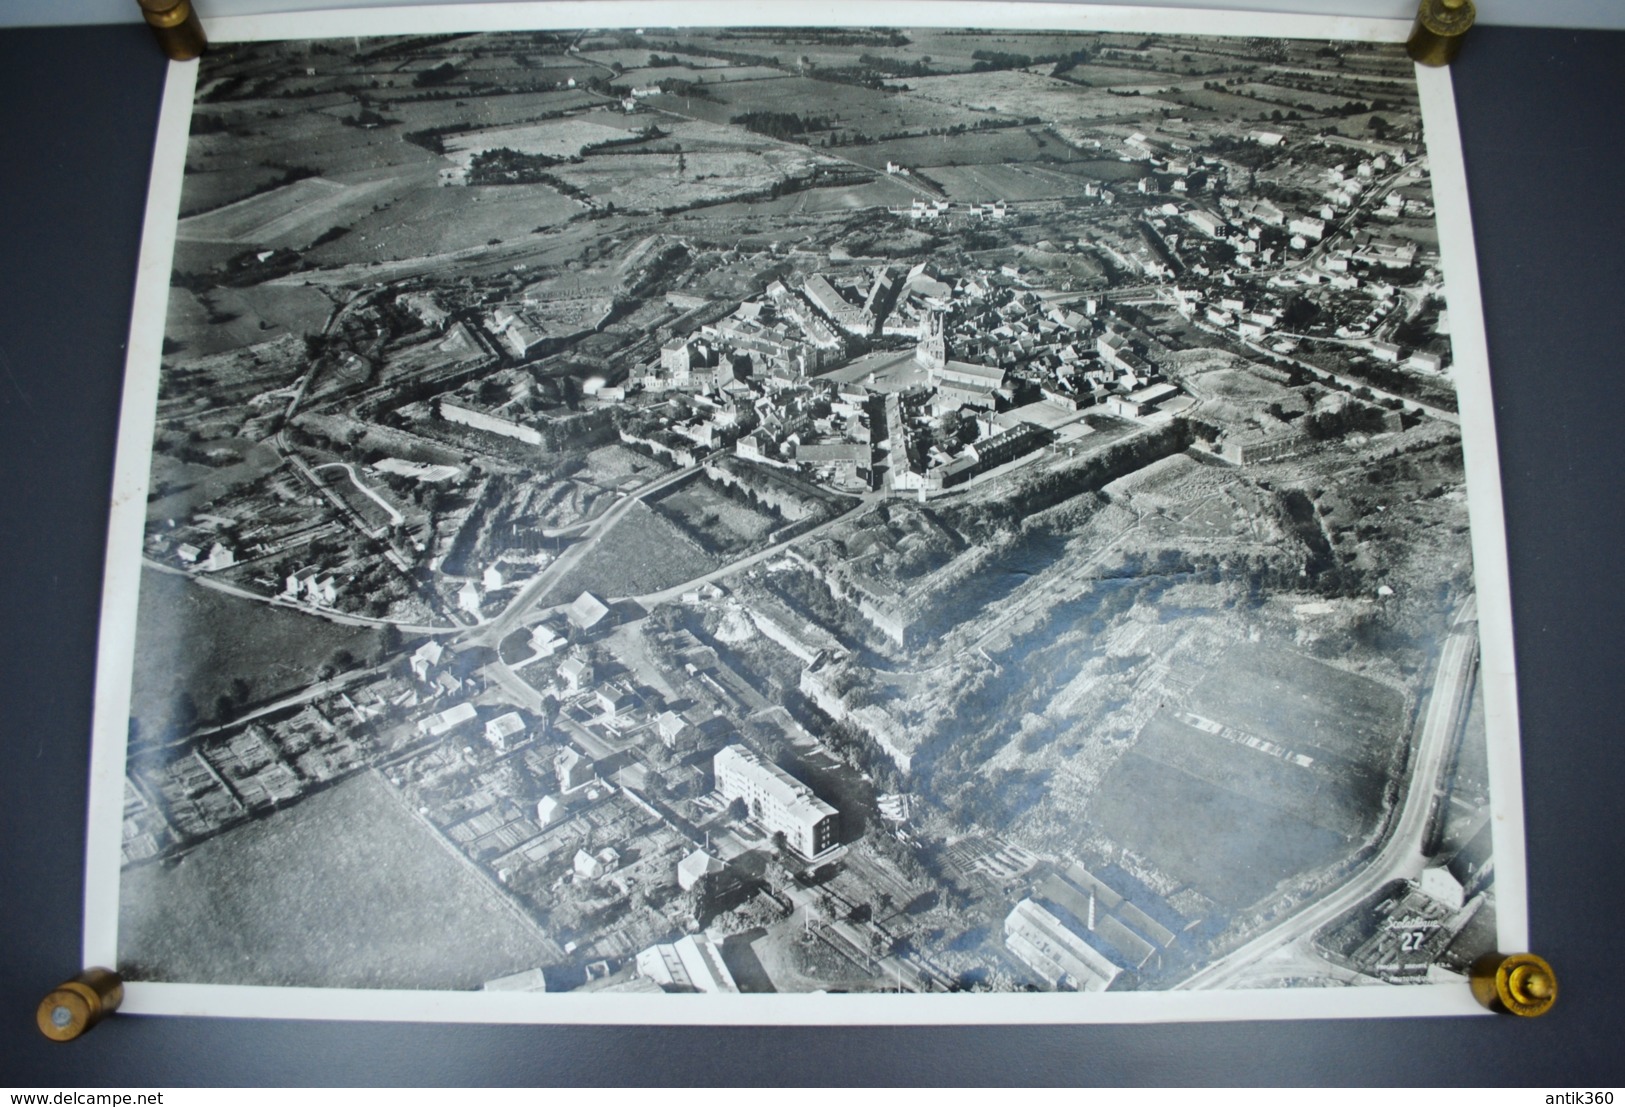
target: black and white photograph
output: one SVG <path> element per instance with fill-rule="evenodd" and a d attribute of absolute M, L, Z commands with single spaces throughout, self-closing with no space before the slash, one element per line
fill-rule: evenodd
<path fill-rule="evenodd" d="M 486 29 L 220 42 L 170 84 L 172 211 L 154 186 L 147 246 L 162 343 L 132 354 L 113 535 L 96 740 L 112 890 L 90 920 L 137 1002 L 199 1010 L 305 988 L 402 997 L 367 1017 L 408 1018 L 413 994 L 467 993 L 459 1018 L 816 1021 L 860 995 L 867 1020 L 1216 1018 L 1215 998 L 1325 998 L 1325 1014 L 1468 1011 L 1468 967 L 1524 922 L 1508 596 L 1488 382 L 1454 116 L 1424 115 L 1423 79 L 1396 35 L 1270 34 L 1271 19 L 1215 34 L 1162 13 L 1107 29 L 852 25 Z"/>

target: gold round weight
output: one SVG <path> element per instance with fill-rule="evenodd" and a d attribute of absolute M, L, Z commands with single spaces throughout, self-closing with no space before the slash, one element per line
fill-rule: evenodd
<path fill-rule="evenodd" d="M 1462 37 L 1475 21 L 1476 11 L 1472 0 L 1421 0 L 1416 20 L 1406 44 L 1407 51 L 1412 59 L 1421 64 L 1436 67 L 1446 65 L 1453 61 L 1459 51 Z"/>
<path fill-rule="evenodd" d="M 1554 971 L 1543 958 L 1528 952 L 1506 956 L 1494 955 L 1474 966 L 1471 977 L 1473 992 L 1480 1002 L 1491 1009 L 1523 1017 L 1537 1017 L 1546 1013 L 1557 1000 L 1558 986 Z"/>
<path fill-rule="evenodd" d="M 207 41 L 201 22 L 190 0 L 137 0 L 144 17 L 165 53 L 171 60 L 186 61 L 198 57 L 206 47 Z"/>
<path fill-rule="evenodd" d="M 42 1034 L 53 1041 L 64 1042 L 78 1038 L 119 1007 L 123 997 L 122 980 L 117 974 L 103 968 L 91 968 L 63 983 L 46 995 L 37 1008 L 36 1023 Z"/>

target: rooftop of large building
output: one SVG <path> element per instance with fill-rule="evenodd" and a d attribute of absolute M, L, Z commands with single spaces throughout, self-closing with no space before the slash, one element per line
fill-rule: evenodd
<path fill-rule="evenodd" d="M 714 768 L 719 777 L 726 771 L 743 771 L 752 777 L 759 787 L 791 814 L 810 822 L 814 822 L 838 813 L 835 808 L 822 800 L 807 786 L 780 768 L 765 761 L 749 748 L 736 744 L 724 748 L 715 755 Z"/>

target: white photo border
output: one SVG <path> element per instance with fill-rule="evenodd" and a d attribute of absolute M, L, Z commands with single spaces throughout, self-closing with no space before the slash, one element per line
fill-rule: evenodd
<path fill-rule="evenodd" d="M 1110 1023 L 1486 1015 L 1465 982 L 1366 987 L 1061 994 L 691 995 L 649 999 L 634 995 L 463 992 L 186 984 L 128 981 L 121 1011 L 138 1014 L 415 1022 L 730 1025 L 890 1025 Z M 1019 2 L 990 4 L 923 0 L 799 0 L 770 7 L 724 0 L 508 3 L 336 10 L 204 19 L 214 43 L 458 32 L 640 27 L 816 26 L 986 27 L 999 30 L 1159 33 L 1402 43 L 1411 25 L 1399 20 L 1254 12 Z M 165 318 L 198 63 L 171 62 L 163 96 L 141 245 L 117 444 L 98 646 L 85 875 L 83 956 L 85 965 L 117 964 L 121 822 L 141 557 Z M 1417 67 L 1416 72 L 1449 306 L 1479 617 L 1482 682 L 1488 744 L 1499 949 L 1528 949 L 1527 884 L 1513 635 L 1503 504 L 1481 296 L 1454 97 L 1448 70 Z"/>

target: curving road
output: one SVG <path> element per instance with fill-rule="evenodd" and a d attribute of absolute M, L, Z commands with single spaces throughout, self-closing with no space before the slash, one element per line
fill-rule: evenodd
<path fill-rule="evenodd" d="M 342 625 L 376 627 L 394 626 L 404 633 L 431 635 L 450 635 L 463 632 L 466 628 L 462 626 L 421 625 L 404 623 L 393 620 L 340 612 L 329 608 L 317 607 L 305 602 L 289 600 L 279 596 L 272 596 L 237 586 L 216 578 L 184 570 L 144 557 L 142 561 L 144 568 L 188 579 L 194 584 L 236 597 L 325 619 Z"/>
<path fill-rule="evenodd" d="M 333 462 L 312 467 L 312 472 L 318 472 L 324 469 L 336 468 L 344 470 L 357 489 L 380 506 L 390 517 L 391 525 L 398 526 L 405 522 L 402 513 L 375 491 L 361 481 L 349 463 Z"/>
<path fill-rule="evenodd" d="M 851 508 L 800 534 L 738 559 L 708 573 L 662 590 L 617 599 L 630 599 L 647 608 L 679 598 L 683 593 L 726 578 L 742 570 L 778 555 L 793 546 L 797 545 L 858 514 L 886 498 L 883 493 L 871 493 L 862 497 Z"/>
<path fill-rule="evenodd" d="M 608 531 L 637 503 L 650 495 L 699 472 L 700 465 L 679 468 L 651 482 L 625 497 L 596 519 L 585 529 L 583 539 L 572 546 L 534 577 L 497 616 L 480 626 L 471 636 L 471 642 L 495 646 L 514 629 L 528 612 L 572 569 L 590 553 L 597 550 Z"/>

